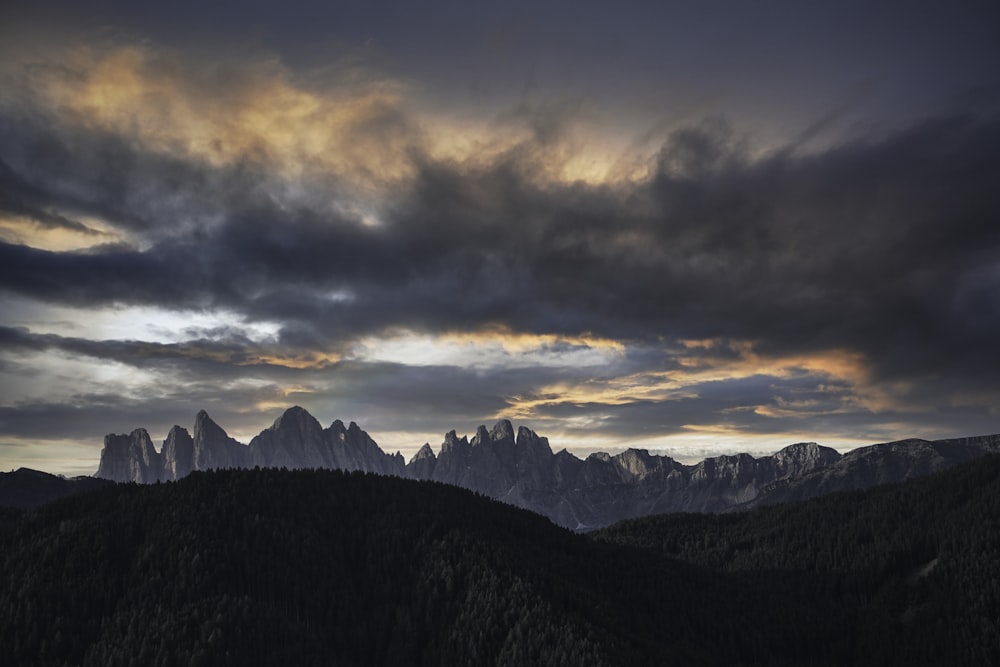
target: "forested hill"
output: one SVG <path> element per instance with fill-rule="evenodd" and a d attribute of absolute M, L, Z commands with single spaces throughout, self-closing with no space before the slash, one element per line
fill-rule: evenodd
<path fill-rule="evenodd" d="M 997 578 L 1000 459 L 988 458 L 908 485 L 728 516 L 684 515 L 628 523 L 590 537 L 572 533 L 537 515 L 440 483 L 338 471 L 232 470 L 195 473 L 176 483 L 118 485 L 64 499 L 33 511 L 0 510 L 0 665 L 248 665 L 922 665 L 998 664 Z"/>
<path fill-rule="evenodd" d="M 594 539 L 620 546 L 635 546 L 711 569 L 751 579 L 786 599 L 812 599 L 831 624 L 850 629 L 856 634 L 856 659 L 875 664 L 1000 665 L 1000 456 L 992 455 L 931 476 L 903 483 L 734 514 L 673 514 L 625 521 L 593 534 Z"/>
<path fill-rule="evenodd" d="M 65 499 L 27 513 L 0 512 L 0 665 L 176 665 L 188 664 L 487 665 L 797 664 L 818 645 L 830 646 L 835 635 L 812 610 L 769 598 L 737 577 L 717 574 L 643 551 L 600 544 L 549 523 L 547 519 L 448 485 L 337 471 L 286 471 L 271 469 L 200 472 L 174 483 L 121 485 Z M 823 650 L 819 664 L 842 664 L 838 652 Z M 788 618 L 802 619 L 803 630 L 787 637 Z"/>
<path fill-rule="evenodd" d="M 112 483 L 108 481 L 91 477 L 82 477 L 66 478 L 27 468 L 20 468 L 8 473 L 0 472 L 0 507 L 9 507 L 23 509 L 40 506 L 51 501 L 78 493 L 103 487 Z"/>

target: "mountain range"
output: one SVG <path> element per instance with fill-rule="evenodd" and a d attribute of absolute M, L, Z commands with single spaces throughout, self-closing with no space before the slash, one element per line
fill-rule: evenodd
<path fill-rule="evenodd" d="M 564 449 L 553 453 L 548 440 L 523 425 L 516 432 L 508 419 L 497 422 L 491 430 L 481 425 L 471 439 L 449 431 L 437 453 L 426 443 L 407 463 L 399 453 L 387 454 L 353 421 L 346 427 L 339 419 L 325 428 L 302 407 L 291 407 L 246 446 L 232 438 L 202 410 L 196 415 L 192 437 L 185 428 L 174 426 L 158 451 L 145 428 L 106 436 L 96 477 L 119 482 L 151 483 L 181 479 L 195 470 L 240 468 L 338 469 L 449 483 L 546 516 L 555 523 L 576 530 L 591 530 L 625 519 L 672 512 L 716 512 L 809 498 L 837 491 L 860 489 L 933 473 L 989 453 L 1000 453 L 1000 435 L 931 441 L 913 439 L 864 447 L 843 454 L 815 443 L 795 443 L 771 455 L 756 458 L 748 454 L 718 456 L 690 465 L 640 449 L 629 449 L 614 455 L 598 452 L 582 460 Z"/>

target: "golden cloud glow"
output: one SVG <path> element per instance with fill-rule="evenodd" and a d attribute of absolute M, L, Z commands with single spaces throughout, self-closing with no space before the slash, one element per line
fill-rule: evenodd
<path fill-rule="evenodd" d="M 79 124 L 139 141 L 149 150 L 223 166 L 249 161 L 265 161 L 284 178 L 298 178 L 311 171 L 343 177 L 361 187 L 399 180 L 410 173 L 407 161 L 399 159 L 406 152 L 405 137 L 398 132 L 393 114 L 399 105 L 401 85 L 388 80 L 343 83 L 324 89 L 303 84 L 276 60 L 241 65 L 224 64 L 194 68 L 179 58 L 134 46 L 109 49 L 78 48 L 56 67 L 48 68 L 40 85 L 47 107 Z"/>
<path fill-rule="evenodd" d="M 28 246 L 42 250 L 58 252 L 80 250 L 103 244 L 124 241 L 123 237 L 114 231 L 111 227 L 96 219 L 88 218 L 80 221 L 81 228 L 47 225 L 30 217 L 21 215 L 0 214 L 0 241 Z"/>
<path fill-rule="evenodd" d="M 682 341 L 683 349 L 676 359 L 679 369 L 648 371 L 576 383 L 562 382 L 541 387 L 531 395 L 510 397 L 503 413 L 526 419 L 537 417 L 541 408 L 563 405 L 600 404 L 618 406 L 641 402 L 697 398 L 697 387 L 707 383 L 728 382 L 759 376 L 783 379 L 805 374 L 818 376 L 839 383 L 836 389 L 830 389 L 829 395 L 840 402 L 838 407 L 825 413 L 846 412 L 861 409 L 873 412 L 904 408 L 896 398 L 904 388 L 877 386 L 872 383 L 863 355 L 850 351 L 835 350 L 805 355 L 769 356 L 757 352 L 749 341 L 714 341 Z M 816 401 L 779 399 L 775 405 L 741 407 L 767 417 L 786 417 L 818 413 Z"/>
<path fill-rule="evenodd" d="M 416 175 L 414 155 L 458 163 L 467 168 L 487 168 L 500 159 L 512 161 L 538 183 L 612 183 L 646 178 L 652 159 L 635 144 L 599 122 L 569 113 L 555 122 L 566 127 L 553 138 L 538 139 L 529 119 L 474 120 L 418 102 L 403 81 L 342 65 L 304 75 L 294 74 L 277 59 L 243 63 L 190 64 L 182 56 L 137 45 L 105 47 L 77 47 L 46 63 L 34 62 L 21 68 L 30 74 L 34 105 L 53 114 L 57 120 L 114 134 L 151 151 L 221 167 L 257 162 L 267 164 L 268 173 L 290 184 L 307 178 L 338 182 L 340 203 L 351 207 L 347 195 L 359 196 L 373 203 Z"/>
<path fill-rule="evenodd" d="M 759 375 L 783 378 L 802 371 L 821 374 L 847 381 L 853 384 L 868 384 L 869 375 L 863 355 L 847 350 L 833 350 L 805 355 L 770 356 L 759 354 L 751 341 L 708 340 L 694 341 L 688 340 L 681 343 L 691 354 L 679 356 L 677 363 L 692 370 L 686 374 L 699 382 L 738 379 Z"/>
<path fill-rule="evenodd" d="M 474 332 L 453 332 L 444 334 L 436 338 L 450 343 L 472 345 L 498 345 L 508 352 L 521 353 L 558 345 L 577 346 L 620 353 L 625 352 L 625 345 L 620 341 L 586 335 L 573 336 L 554 334 L 538 334 L 515 332 L 503 326 L 488 328 Z"/>
<path fill-rule="evenodd" d="M 266 365 L 294 369 L 322 369 L 340 361 L 341 355 L 312 351 L 293 351 L 251 346 L 235 349 L 222 349 L 196 344 L 166 345 L 158 343 L 143 343 L 136 343 L 133 353 L 140 357 L 158 358 L 180 358 L 201 361 L 208 361 L 226 365 L 245 366 Z"/>

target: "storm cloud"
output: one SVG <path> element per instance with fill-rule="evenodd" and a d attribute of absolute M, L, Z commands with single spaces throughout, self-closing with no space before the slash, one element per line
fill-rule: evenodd
<path fill-rule="evenodd" d="M 427 435 L 512 413 L 568 438 L 628 442 L 715 428 L 724 435 L 829 434 L 840 439 L 996 430 L 996 370 L 1000 365 L 1000 106 L 987 85 L 902 123 L 864 128 L 816 143 L 851 107 L 842 103 L 782 142 L 762 141 L 737 113 L 698 114 L 611 144 L 600 138 L 599 114 L 577 97 L 548 102 L 524 98 L 484 117 L 416 104 L 411 83 L 342 56 L 332 67 L 297 70 L 281 59 L 200 63 L 167 49 L 114 41 L 7 66 L 0 101 L 0 287 L 11 305 L 0 322 L 4 378 L 3 432 L 16 439 L 120 429 L 129 415 L 163 425 L 207 400 L 249 432 L 251 415 L 294 401 L 377 430 L 412 434 L 415 448 Z M 133 380 L 137 394 L 118 405 L 93 387 L 47 395 L 42 380 L 22 391 L 14 386 L 57 358 L 109 363 Z M 129 310 L 175 318 L 155 333 L 147 321 L 122 334 Z M 38 315 L 47 311 L 93 315 L 74 321 Z M 178 327 L 177 318 L 206 318 L 204 327 Z"/>

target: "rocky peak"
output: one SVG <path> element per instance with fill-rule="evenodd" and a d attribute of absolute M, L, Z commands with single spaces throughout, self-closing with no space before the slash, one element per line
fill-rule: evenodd
<path fill-rule="evenodd" d="M 476 435 L 471 439 L 470 444 L 473 447 L 477 447 L 491 442 L 491 438 L 489 433 L 484 425 L 480 425 L 477 429 Z"/>
<path fill-rule="evenodd" d="M 212 439 L 220 437 L 228 437 L 228 434 L 215 422 L 212 419 L 205 410 L 200 410 L 196 416 L 194 426 L 194 440 L 199 440 Z"/>
<path fill-rule="evenodd" d="M 138 427 L 129 434 L 110 434 L 105 437 L 97 477 L 119 482 L 129 482 L 150 483 L 160 480 L 162 476 L 162 465 L 160 455 L 155 449 L 146 430 Z"/>
<path fill-rule="evenodd" d="M 163 461 L 163 479 L 168 480 L 176 480 L 184 477 L 194 469 L 194 442 L 187 430 L 175 424 L 171 429 L 163 445 L 161 454 Z"/>
<path fill-rule="evenodd" d="M 435 467 L 436 467 L 437 459 L 429 443 L 425 443 L 405 467 L 406 476 L 416 479 L 428 480 L 433 478 Z"/>
<path fill-rule="evenodd" d="M 436 457 L 429 443 L 425 443 L 411 459 L 411 463 L 415 461 L 426 459 L 434 460 Z"/>
<path fill-rule="evenodd" d="M 467 437 L 458 438 L 455 430 L 452 430 L 445 434 L 445 438 L 441 448 L 442 453 L 448 451 L 467 448 L 469 444 Z"/>
<path fill-rule="evenodd" d="M 547 438 L 539 436 L 529 428 L 521 426 L 518 430 L 514 451 L 514 456 L 518 462 L 518 467 L 523 470 L 526 465 L 542 468 L 547 468 L 551 466 L 553 457 Z"/>
<path fill-rule="evenodd" d="M 648 450 L 630 448 L 613 457 L 612 460 L 620 471 L 624 480 L 642 479 L 661 467 L 659 457 L 651 455 Z"/>
<path fill-rule="evenodd" d="M 791 444 L 775 453 L 772 458 L 778 467 L 780 476 L 796 476 L 804 473 L 831 465 L 840 460 L 841 456 L 837 451 L 831 448 L 822 446 L 814 442 Z"/>
<path fill-rule="evenodd" d="M 508 419 L 502 419 L 496 423 L 490 433 L 490 439 L 495 442 L 508 441 L 512 444 L 516 441 L 512 424 Z"/>
<path fill-rule="evenodd" d="M 322 428 L 318 421 L 306 410 L 297 405 L 285 411 L 272 425 L 271 430 L 284 433 L 286 437 L 311 437 L 321 432 Z"/>
<path fill-rule="evenodd" d="M 206 411 L 202 410 L 196 415 L 194 427 L 193 443 L 194 455 L 194 469 L 201 470 L 224 468 L 244 467 L 247 461 L 247 448 L 233 439 L 216 423 L 209 416 Z"/>
<path fill-rule="evenodd" d="M 333 421 L 327 431 L 332 434 L 337 440 L 344 441 L 346 438 L 346 428 L 342 420 L 338 419 Z"/>
<path fill-rule="evenodd" d="M 308 426 L 306 427 L 319 426 L 318 422 L 310 413 L 300 406 L 294 406 L 289 408 L 274 422 L 273 427 L 276 431 L 281 428 Z"/>

